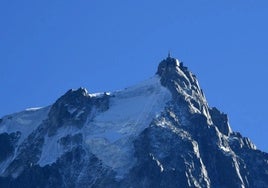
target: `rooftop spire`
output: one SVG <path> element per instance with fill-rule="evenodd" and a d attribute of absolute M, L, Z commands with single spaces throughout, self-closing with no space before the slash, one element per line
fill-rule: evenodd
<path fill-rule="evenodd" d="M 168 53 L 168 58 L 171 58 L 171 54 L 169 50 Z"/>

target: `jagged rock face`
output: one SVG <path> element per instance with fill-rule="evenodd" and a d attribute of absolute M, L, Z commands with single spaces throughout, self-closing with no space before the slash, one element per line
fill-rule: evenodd
<path fill-rule="evenodd" d="M 71 90 L 61 97 L 51 106 L 40 109 L 32 109 L 8 116 L 2 118 L 0 122 L 0 187 L 123 187 L 218 187 L 222 188 L 243 187 L 268 187 L 268 154 L 258 150 L 250 140 L 231 130 L 227 115 L 214 108 L 210 108 L 195 76 L 180 62 L 173 58 L 169 57 L 160 63 L 156 75 L 152 78 L 135 86 L 117 92 L 97 94 L 89 94 L 85 89 Z"/>
<path fill-rule="evenodd" d="M 208 123 L 211 123 L 211 119 L 208 108 L 208 105 L 204 95 L 200 87 L 195 75 L 188 71 L 187 67 L 183 66 L 183 63 L 179 62 L 179 60 L 169 57 L 162 61 L 159 65 L 157 73 L 161 78 L 161 83 L 171 91 L 173 98 L 174 103 L 179 104 L 179 108 L 181 112 L 188 119 L 191 115 L 195 113 L 202 114 L 207 118 Z M 181 107 L 184 106 L 184 108 Z"/>
<path fill-rule="evenodd" d="M 106 111 L 109 107 L 109 96 L 105 94 L 100 98 L 96 98 L 88 96 L 86 90 L 82 88 L 77 89 L 79 90 L 70 90 L 64 95 L 57 100 L 52 106 L 48 115 L 48 123 L 49 134 L 54 134 L 60 127 L 65 126 L 76 126 L 77 128 L 81 128 L 87 119 L 93 108 L 98 109 L 98 111 Z"/>

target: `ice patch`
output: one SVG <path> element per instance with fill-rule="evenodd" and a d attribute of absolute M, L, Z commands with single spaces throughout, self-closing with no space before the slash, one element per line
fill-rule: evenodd
<path fill-rule="evenodd" d="M 59 130 L 56 135 L 50 136 L 52 137 L 46 136 L 45 139 L 44 144 L 43 146 L 41 155 L 39 159 L 38 164 L 42 167 L 48 164 L 52 164 L 52 163 L 56 162 L 57 159 L 66 152 L 66 149 L 59 143 L 60 139 L 68 135 L 70 135 L 71 136 L 76 134 L 79 133 L 79 130 L 74 128 L 71 126 L 68 127 L 59 129 Z M 67 151 L 72 149 L 72 146 L 68 148 Z"/>
<path fill-rule="evenodd" d="M 24 111 L 4 117 L 0 127 L 0 134 L 3 133 L 8 133 L 8 134 L 16 132 L 20 132 L 21 136 L 19 140 L 18 145 L 20 145 L 28 136 L 30 134 L 42 123 L 42 121 L 46 119 L 49 111 L 50 107 L 46 107 L 44 108 L 34 108 L 28 109 Z"/>
<path fill-rule="evenodd" d="M 63 153 L 63 149 L 61 148 L 59 142 L 58 144 L 58 139 L 60 139 L 60 137 L 58 136 L 50 137 L 46 136 L 45 139 L 44 145 L 43 147 L 41 156 L 38 162 L 38 164 L 42 167 L 48 164 L 51 164 L 56 161 L 56 159 L 62 155 Z"/>
<path fill-rule="evenodd" d="M 155 162 L 156 160 L 156 162 L 159 167 L 161 172 L 165 171 L 164 170 L 164 168 L 160 161 L 155 158 L 153 154 L 150 153 L 150 155 Z"/>
<path fill-rule="evenodd" d="M 97 93 L 92 93 L 88 94 L 88 96 L 93 97 L 101 97 L 106 94 L 106 95 L 110 95 L 110 92 L 101 92 Z"/>
<path fill-rule="evenodd" d="M 32 108 L 27 108 L 26 111 L 35 111 L 40 109 L 44 107 L 34 107 Z"/>
<path fill-rule="evenodd" d="M 141 133 L 152 121 L 155 118 L 163 111 L 166 104 L 171 98 L 171 95 L 169 91 L 161 85 L 159 76 L 154 76 L 154 77 L 137 85 L 118 92 L 112 93 L 113 97 L 111 97 L 109 110 L 98 115 L 97 115 L 93 121 L 86 124 L 83 131 L 87 144 L 94 154 L 106 165 L 113 168 L 117 173 L 118 177 L 122 177 L 133 165 L 135 163 L 134 152 L 132 143 L 133 139 Z"/>
<path fill-rule="evenodd" d="M 231 152 L 230 148 L 226 147 L 225 147 L 221 145 L 220 148 L 222 150 L 227 153 L 230 153 Z"/>

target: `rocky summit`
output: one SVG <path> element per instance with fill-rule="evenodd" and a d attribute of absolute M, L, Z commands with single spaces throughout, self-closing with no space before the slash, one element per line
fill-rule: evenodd
<path fill-rule="evenodd" d="M 169 56 L 159 64 L 155 75 L 149 79 L 120 91 L 90 94 L 83 88 L 68 91 L 53 104 L 43 108 L 32 108 L 0 118 L 0 187 L 51 188 L 76 188 L 102 187 L 115 188 L 183 188 L 187 187 L 238 188 L 268 188 L 268 154 L 258 150 L 252 142 L 237 132 L 233 132 L 229 124 L 227 115 L 214 107 L 209 107 L 204 94 L 200 87 L 196 77 L 183 63 L 176 59 Z"/>

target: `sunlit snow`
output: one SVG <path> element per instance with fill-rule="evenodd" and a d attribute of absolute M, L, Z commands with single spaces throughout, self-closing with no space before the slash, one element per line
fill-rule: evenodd
<path fill-rule="evenodd" d="M 117 171 L 119 176 L 125 173 L 129 169 L 130 169 L 135 162 L 135 157 L 134 159 L 132 140 L 144 130 L 157 115 L 159 115 L 164 109 L 165 104 L 171 99 L 171 95 L 169 91 L 160 84 L 160 80 L 158 76 L 152 78 L 137 85 L 118 92 L 112 93 L 113 97 L 111 100 L 109 110 L 98 115 L 93 122 L 89 122 L 85 127 L 85 132 L 86 142 L 93 153 L 107 165 L 111 167 Z"/>
<path fill-rule="evenodd" d="M 65 151 L 59 144 L 59 139 L 65 135 L 73 135 L 79 132 L 82 133 L 85 141 L 85 146 L 105 164 L 113 169 L 117 172 L 117 178 L 121 177 L 135 164 L 133 141 L 144 129 L 150 125 L 151 121 L 163 111 L 166 103 L 171 99 L 171 93 L 161 85 L 159 76 L 155 76 L 139 84 L 121 91 L 108 94 L 111 95 L 109 108 L 107 111 L 97 114 L 93 121 L 92 121 L 90 113 L 89 116 L 90 121 L 87 121 L 81 130 L 70 130 L 70 127 L 58 131 L 57 134 L 52 137 L 45 137 L 44 147 L 38 165 L 43 166 L 54 163 Z M 87 94 L 91 97 L 100 97 L 100 94 Z M 68 110 L 72 112 L 73 108 Z"/>

